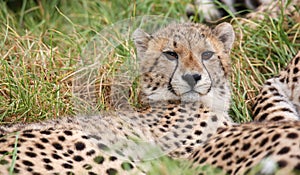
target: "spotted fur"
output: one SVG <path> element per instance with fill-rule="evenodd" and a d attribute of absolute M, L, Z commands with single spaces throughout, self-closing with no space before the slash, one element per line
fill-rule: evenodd
<path fill-rule="evenodd" d="M 300 153 L 300 145 L 299 141 L 300 133 L 300 122 L 291 121 L 287 122 L 281 121 L 283 122 L 266 122 L 260 123 L 260 122 L 238 125 L 225 128 L 219 129 L 217 133 L 203 145 L 193 152 L 190 158 L 195 165 L 212 165 L 213 167 L 220 168 L 228 174 L 246 174 L 255 171 L 252 169 L 256 166 L 259 170 L 255 173 L 262 174 L 268 174 L 263 171 L 269 172 L 269 174 L 299 174 L 300 170 L 300 159 L 299 161 Z M 264 161 L 268 161 L 275 166 L 273 167 L 264 167 Z"/>
<path fill-rule="evenodd" d="M 295 120 L 299 120 L 300 108 L 300 85 L 299 87 L 300 81 L 300 51 L 296 56 L 290 63 L 285 70 L 281 71 L 280 75 L 271 79 L 267 80 L 261 91 L 258 95 L 255 100 L 256 102 L 253 107 L 253 119 L 256 121 L 272 121 Z"/>
<path fill-rule="evenodd" d="M 9 167 L 15 167 L 12 171 L 17 174 L 144 174 L 149 170 L 149 166 L 140 163 L 164 155 L 168 155 L 174 158 L 187 158 L 194 149 L 199 146 L 214 134 L 219 127 L 225 127 L 233 124 L 227 113 L 230 99 L 230 91 L 227 78 L 230 70 L 229 54 L 234 38 L 234 33 L 230 24 L 224 23 L 212 29 L 200 24 L 186 23 L 182 24 L 172 24 L 152 34 L 148 34 L 138 29 L 133 35 L 140 61 L 142 98 L 145 105 L 141 110 L 119 111 L 92 116 L 79 116 L 38 123 L 23 125 L 16 125 L 8 127 L 0 127 L 0 131 L 2 135 L 0 142 L 0 174 L 8 174 Z M 12 154 L 16 150 L 16 165 L 12 166 Z"/>

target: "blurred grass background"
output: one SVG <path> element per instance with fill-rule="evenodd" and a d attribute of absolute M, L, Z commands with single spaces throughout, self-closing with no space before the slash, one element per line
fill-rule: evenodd
<path fill-rule="evenodd" d="M 29 122 L 65 116 L 75 115 L 76 110 L 72 102 L 72 75 L 77 69 L 76 65 L 80 60 L 82 50 L 95 34 L 107 26 L 124 19 L 142 15 L 158 15 L 177 19 L 186 20 L 185 13 L 185 7 L 189 0 L 169 0 L 165 1 L 151 0 L 143 0 L 137 1 L 127 0 L 123 1 L 117 0 L 104 0 L 100 1 L 80 0 L 75 1 L 67 0 L 63 1 L 57 0 L 5 0 L 0 2 L 0 120 L 0 124 L 5 124 L 19 122 Z M 254 20 L 234 17 L 229 20 L 234 26 L 237 36 L 232 55 L 232 79 L 233 100 L 230 113 L 236 122 L 251 121 L 251 107 L 253 98 L 265 80 L 277 74 L 300 49 L 300 30 L 299 19 L 284 14 L 284 3 L 282 13 L 274 19 L 267 15 L 262 20 Z M 104 109 L 107 104 L 104 97 L 100 97 L 99 106 Z M 103 96 L 108 94 L 103 92 Z"/>

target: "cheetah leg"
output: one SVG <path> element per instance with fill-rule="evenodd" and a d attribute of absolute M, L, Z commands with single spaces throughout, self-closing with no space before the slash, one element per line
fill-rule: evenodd
<path fill-rule="evenodd" d="M 299 120 L 300 118 L 299 113 L 300 115 L 300 51 L 291 61 L 285 70 L 281 71 L 280 75 L 271 79 L 267 80 L 262 89 L 260 93 L 255 100 L 256 101 L 253 107 L 253 117 L 254 121 L 265 121 L 263 120 L 272 121 L 295 120 Z"/>

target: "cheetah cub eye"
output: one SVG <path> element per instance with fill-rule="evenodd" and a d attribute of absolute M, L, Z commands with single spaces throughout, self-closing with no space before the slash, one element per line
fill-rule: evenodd
<path fill-rule="evenodd" d="M 207 51 L 203 52 L 201 56 L 203 60 L 209 60 L 214 54 L 214 52 L 210 51 Z"/>
<path fill-rule="evenodd" d="M 171 60 L 171 61 L 179 59 L 178 58 L 178 54 L 176 52 L 172 51 L 164 51 L 163 53 L 167 59 Z"/>

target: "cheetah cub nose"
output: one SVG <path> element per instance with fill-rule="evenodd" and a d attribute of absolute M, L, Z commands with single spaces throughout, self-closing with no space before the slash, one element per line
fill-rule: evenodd
<path fill-rule="evenodd" d="M 196 83 L 200 80 L 201 80 L 201 75 L 197 74 L 192 74 L 194 75 L 190 74 L 184 74 L 186 75 L 182 75 L 182 79 L 186 81 L 190 87 L 194 87 Z"/>

